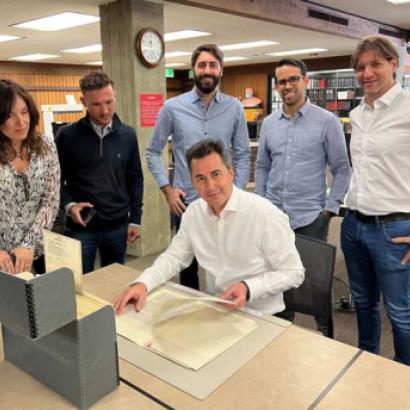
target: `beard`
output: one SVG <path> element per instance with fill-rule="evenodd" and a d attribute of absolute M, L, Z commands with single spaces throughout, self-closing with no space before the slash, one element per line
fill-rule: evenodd
<path fill-rule="evenodd" d="M 297 104 L 300 103 L 301 100 L 305 100 L 305 95 L 302 95 L 296 92 L 297 91 L 292 91 L 291 93 L 287 92 L 288 93 L 280 93 L 281 95 L 282 100 L 285 105 L 292 106 Z"/>
<path fill-rule="evenodd" d="M 205 94 L 209 94 L 213 92 L 219 84 L 221 76 L 207 75 L 201 75 L 199 76 L 195 76 L 194 79 L 196 87 L 203 93 Z M 210 80 L 208 79 L 212 79 L 212 81 L 206 81 L 206 82 L 203 80 Z"/>

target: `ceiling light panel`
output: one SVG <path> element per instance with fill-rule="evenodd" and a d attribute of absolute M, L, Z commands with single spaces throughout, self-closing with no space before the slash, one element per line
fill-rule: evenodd
<path fill-rule="evenodd" d="M 188 65 L 184 63 L 170 63 L 165 65 L 167 66 L 166 67 L 185 67 Z"/>
<path fill-rule="evenodd" d="M 174 41 L 183 39 L 194 38 L 213 35 L 212 34 L 214 33 L 200 31 L 196 30 L 181 30 L 183 31 L 179 31 L 166 33 L 165 32 L 164 39 L 167 42 Z"/>
<path fill-rule="evenodd" d="M 226 62 L 241 61 L 249 59 L 250 58 L 239 56 L 233 56 L 229 57 L 225 57 L 223 61 L 224 61 L 224 63 Z"/>
<path fill-rule="evenodd" d="M 33 20 L 13 25 L 12 27 L 35 30 L 44 31 L 57 31 L 93 23 L 97 22 L 101 19 L 97 16 L 85 14 L 69 12 L 64 12 L 66 13 L 62 13 Z"/>
<path fill-rule="evenodd" d="M 63 51 L 61 52 L 70 53 L 84 54 L 88 53 L 101 52 L 102 50 L 102 45 L 100 44 L 94 44 L 96 45 L 91 45 L 78 48 L 61 50 Z"/>
<path fill-rule="evenodd" d="M 18 56 L 9 58 L 9 60 L 18 61 L 38 61 L 53 58 L 57 58 L 61 56 L 49 54 L 45 54 L 37 53 L 38 54 L 33 54 Z"/>
<path fill-rule="evenodd" d="M 298 55 L 302 54 L 319 53 L 323 52 L 328 51 L 327 49 L 319 48 L 312 48 L 308 49 L 301 49 L 284 51 L 268 53 L 265 55 L 274 56 L 283 56 Z"/>
<path fill-rule="evenodd" d="M 12 36 L 8 35 L 0 35 L 0 43 L 3 42 L 7 42 L 17 40 L 23 38 L 21 37 Z"/>
<path fill-rule="evenodd" d="M 396 5 L 410 3 L 410 0 L 387 0 L 387 1 Z"/>
<path fill-rule="evenodd" d="M 165 58 L 179 57 L 186 56 L 190 56 L 191 54 L 190 52 L 176 51 L 175 52 L 171 52 L 165 53 Z"/>
<path fill-rule="evenodd" d="M 263 40 L 261 41 L 257 41 L 249 42 L 224 45 L 219 46 L 220 49 L 224 51 L 231 50 L 248 49 L 250 48 L 261 47 L 280 44 L 278 42 Z"/>
<path fill-rule="evenodd" d="M 103 66 L 103 61 L 91 61 L 93 62 L 88 62 L 84 64 L 88 65 Z"/>

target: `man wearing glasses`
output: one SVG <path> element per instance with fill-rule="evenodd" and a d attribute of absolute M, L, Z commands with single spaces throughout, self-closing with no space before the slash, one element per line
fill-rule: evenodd
<path fill-rule="evenodd" d="M 276 90 L 281 96 L 283 104 L 280 110 L 269 115 L 263 122 L 256 165 L 256 193 L 268 199 L 288 215 L 292 229 L 297 233 L 326 241 L 331 217 L 337 214 L 347 189 L 350 176 L 350 168 L 348 160 L 344 135 L 338 118 L 330 112 L 312 104 L 306 96 L 306 90 L 309 80 L 305 63 L 299 60 L 283 59 L 277 63 L 275 70 Z M 329 334 L 325 321 L 316 318 L 318 329 L 325 335 Z M 333 177 L 330 191 L 327 193 L 326 172 L 328 165 Z M 294 313 L 286 309 L 281 316 L 288 320 L 294 321 Z"/>

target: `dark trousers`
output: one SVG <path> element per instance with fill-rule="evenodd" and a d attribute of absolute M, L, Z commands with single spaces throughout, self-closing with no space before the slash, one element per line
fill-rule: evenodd
<path fill-rule="evenodd" d="M 81 241 L 82 255 L 83 274 L 93 271 L 97 250 L 99 251 L 101 262 L 101 267 L 116 263 L 124 264 L 126 253 L 128 224 L 126 224 L 117 228 L 106 230 L 99 229 L 91 230 L 82 230 L 66 229 L 65 235 Z"/>
<path fill-rule="evenodd" d="M 191 264 L 180 272 L 180 283 L 185 286 L 195 289 L 199 290 L 198 264 L 196 259 L 195 256 Z M 175 222 L 177 231 L 179 230 L 181 219 L 180 217 L 175 217 Z"/>
<path fill-rule="evenodd" d="M 294 230 L 295 234 L 299 234 L 318 239 L 327 242 L 329 227 L 329 221 L 322 211 L 317 218 L 310 224 L 303 227 L 297 228 Z M 319 317 L 315 317 L 317 328 L 323 335 L 328 336 L 330 335 L 327 319 Z M 276 314 L 279 317 L 289 321 L 294 322 L 295 318 L 295 312 L 286 308 L 285 310 Z"/>

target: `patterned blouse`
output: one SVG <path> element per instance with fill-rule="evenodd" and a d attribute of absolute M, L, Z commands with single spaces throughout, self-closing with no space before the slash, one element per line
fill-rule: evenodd
<path fill-rule="evenodd" d="M 0 249 L 8 252 L 17 247 L 34 248 L 34 260 L 43 254 L 43 229 L 51 229 L 58 213 L 60 193 L 60 170 L 57 153 L 54 143 L 44 137 L 46 148 L 44 154 L 40 156 L 34 153 L 31 157 L 28 169 L 25 173 L 20 173 L 10 164 L 0 164 Z"/>

